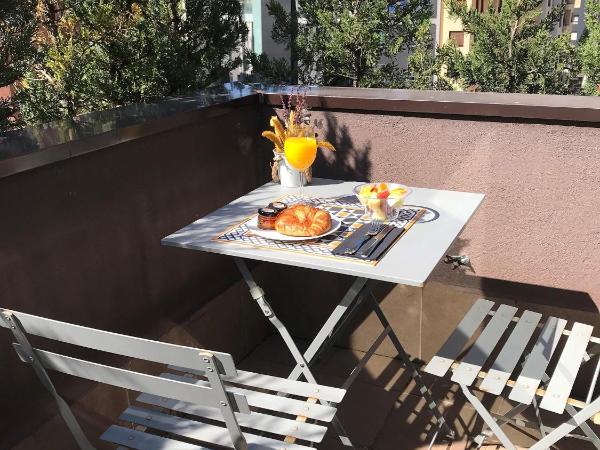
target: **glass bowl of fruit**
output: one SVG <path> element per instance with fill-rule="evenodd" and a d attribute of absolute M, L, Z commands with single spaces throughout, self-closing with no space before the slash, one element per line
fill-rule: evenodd
<path fill-rule="evenodd" d="M 365 213 L 368 214 L 371 220 L 391 221 L 397 218 L 400 208 L 404 205 L 404 201 L 411 191 L 408 187 L 395 183 L 365 183 L 359 185 L 354 188 L 354 193 L 365 208 Z"/>

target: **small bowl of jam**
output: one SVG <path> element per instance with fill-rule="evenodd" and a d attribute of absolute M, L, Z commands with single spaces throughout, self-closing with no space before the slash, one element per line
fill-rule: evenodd
<path fill-rule="evenodd" d="M 268 207 L 276 210 L 278 214 L 284 211 L 287 207 L 287 206 L 285 203 L 281 202 L 273 202 L 269 204 Z"/>
<path fill-rule="evenodd" d="M 258 208 L 258 228 L 266 230 L 275 230 L 275 224 L 277 217 L 279 213 L 275 208 L 270 207 Z"/>

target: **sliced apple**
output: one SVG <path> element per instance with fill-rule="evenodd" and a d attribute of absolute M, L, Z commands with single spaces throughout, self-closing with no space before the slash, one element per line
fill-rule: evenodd
<path fill-rule="evenodd" d="M 391 190 L 390 192 L 392 196 L 403 196 L 406 194 L 407 190 L 405 188 L 401 188 L 399 187 Z"/>

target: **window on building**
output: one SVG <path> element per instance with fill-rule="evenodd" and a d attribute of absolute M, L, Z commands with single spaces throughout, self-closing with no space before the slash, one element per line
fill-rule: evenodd
<path fill-rule="evenodd" d="M 569 26 L 571 23 L 571 14 L 572 14 L 570 10 L 566 10 L 563 15 L 562 22 L 562 26 L 565 27 Z"/>
<path fill-rule="evenodd" d="M 449 36 L 449 38 L 455 42 L 458 47 L 463 47 L 464 45 L 464 37 L 465 33 L 462 31 L 450 31 Z"/>

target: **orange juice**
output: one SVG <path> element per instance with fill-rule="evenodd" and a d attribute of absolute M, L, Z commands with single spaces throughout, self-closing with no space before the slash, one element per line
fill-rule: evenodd
<path fill-rule="evenodd" d="M 300 171 L 303 171 L 309 168 L 313 163 L 316 157 L 317 149 L 316 139 L 313 137 L 287 137 L 284 143 L 284 149 L 286 160 L 291 166 Z"/>

